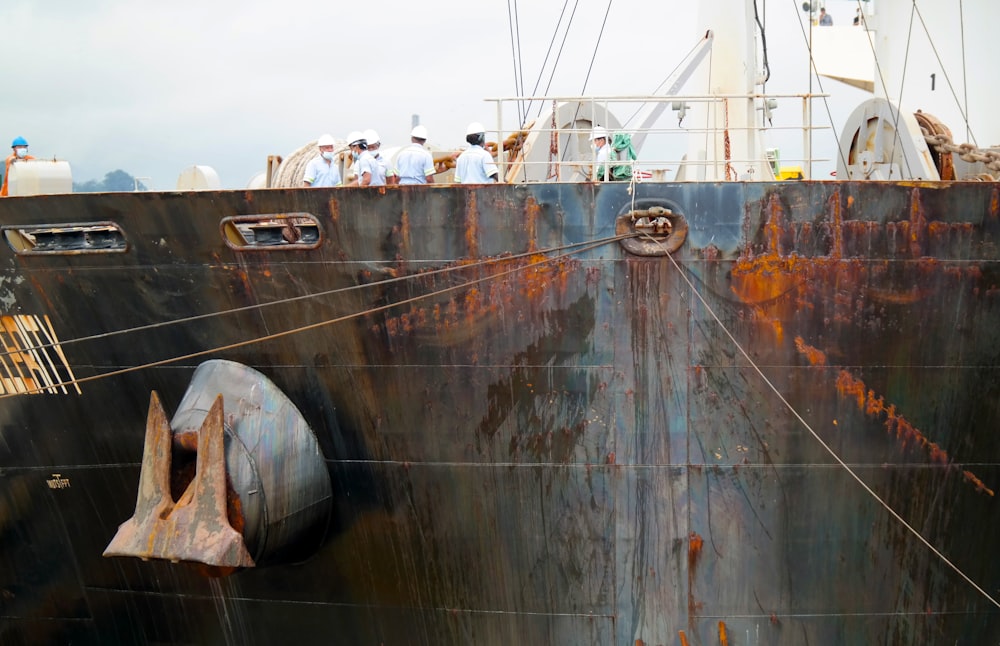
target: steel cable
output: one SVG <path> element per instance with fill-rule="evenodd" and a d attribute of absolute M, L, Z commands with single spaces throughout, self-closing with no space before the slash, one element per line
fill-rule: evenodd
<path fill-rule="evenodd" d="M 664 248 L 665 253 L 679 274 L 725 335 L 767 386 L 788 410 L 830 456 L 880 505 L 897 521 L 945 564 L 996 607 L 1000 609 L 1000 603 L 974 581 L 926 539 L 872 489 L 864 481 L 819 435 L 777 388 L 765 374 L 718 316 L 690 279 L 671 253 Z M 647 234 L 641 235 L 662 246 L 662 242 Z"/>
<path fill-rule="evenodd" d="M 81 378 L 76 378 L 35 387 L 24 391 L 0 394 L 0 399 L 16 396 L 40 393 L 50 389 L 76 385 L 88 382 L 170 364 L 289 336 L 427 299 L 514 274 L 535 267 L 559 261 L 639 234 L 624 234 L 542 250 L 538 250 L 458 267 L 454 267 L 314 294 L 289 298 L 278 301 L 155 324 L 34 347 L 36 349 L 104 338 L 120 334 L 208 318 L 236 312 L 249 310 L 368 287 L 381 286 L 402 280 L 439 274 L 449 271 L 466 270 L 555 251 L 569 251 L 496 274 L 468 281 L 406 299 L 283 331 L 195 352 Z"/>

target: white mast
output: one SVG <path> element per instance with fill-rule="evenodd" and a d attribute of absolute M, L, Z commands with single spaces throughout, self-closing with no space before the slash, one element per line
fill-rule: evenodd
<path fill-rule="evenodd" d="M 691 130 L 686 161 L 678 173 L 678 179 L 718 181 L 771 179 L 773 175 L 765 157 L 757 124 L 757 102 L 748 97 L 757 90 L 759 71 L 756 61 L 757 46 L 754 27 L 754 9 L 752 0 L 702 0 L 699 12 L 699 25 L 715 35 L 709 62 L 704 65 L 689 85 L 693 94 L 705 93 L 719 98 L 704 102 L 692 102 L 683 126 Z"/>

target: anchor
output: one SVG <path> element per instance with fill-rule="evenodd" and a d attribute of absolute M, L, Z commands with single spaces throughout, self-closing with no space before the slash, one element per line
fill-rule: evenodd
<path fill-rule="evenodd" d="M 209 360 L 197 367 L 175 414 L 169 424 L 157 393 L 152 391 L 134 516 L 122 523 L 103 555 L 201 563 L 201 571 L 208 576 L 226 576 L 243 568 L 301 561 L 317 551 L 326 539 L 332 510 L 332 489 L 328 469 L 314 433 L 294 403 L 262 373 L 233 361 Z"/>
<path fill-rule="evenodd" d="M 122 524 L 104 552 L 104 556 L 132 556 L 144 559 L 164 559 L 172 562 L 191 561 L 219 567 L 254 567 L 255 563 L 248 551 L 241 534 L 234 529 L 227 518 L 226 501 L 227 495 L 224 440 L 223 396 L 218 395 L 197 433 L 196 474 L 176 503 L 170 494 L 170 481 L 172 432 L 157 394 L 154 390 L 151 394 L 136 506 L 133 516 Z"/>

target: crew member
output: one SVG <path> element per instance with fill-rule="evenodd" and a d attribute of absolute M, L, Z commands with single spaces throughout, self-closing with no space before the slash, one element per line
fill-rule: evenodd
<path fill-rule="evenodd" d="M 411 132 L 411 144 L 397 154 L 395 171 L 400 185 L 427 184 L 433 183 L 435 170 L 433 157 L 424 145 L 428 136 L 427 129 L 421 125 L 416 125 Z"/>
<path fill-rule="evenodd" d="M 467 127 L 466 140 L 471 146 L 460 154 L 456 162 L 454 177 L 456 183 L 471 184 L 492 183 L 497 182 L 499 170 L 490 153 L 484 148 L 485 140 L 485 127 L 477 122 L 473 122 Z"/>
<path fill-rule="evenodd" d="M 355 179 L 351 181 L 349 185 L 356 186 L 371 186 L 373 179 L 377 177 L 378 165 L 373 156 L 367 151 L 367 143 L 363 133 L 358 131 L 352 131 L 347 138 L 352 155 L 356 175 Z"/>
<path fill-rule="evenodd" d="M 821 8 L 820 7 L 819 20 L 818 24 L 821 26 L 832 26 L 833 22 L 832 17 L 826 13 L 825 7 Z"/>
<path fill-rule="evenodd" d="M 595 178 L 598 180 L 604 180 L 609 172 L 608 163 L 610 159 L 611 147 L 608 141 L 608 134 L 605 128 L 599 126 L 595 126 L 592 131 L 591 136 L 596 153 L 595 164 Z"/>
<path fill-rule="evenodd" d="M 317 142 L 319 154 L 309 161 L 304 172 L 303 183 L 305 187 L 332 187 L 339 186 L 341 182 L 341 177 L 334 153 L 335 141 L 331 135 L 323 134 Z"/>
<path fill-rule="evenodd" d="M 375 186 L 380 185 L 394 185 L 398 183 L 398 177 L 386 157 L 381 154 L 380 149 L 381 144 L 379 135 L 376 131 L 369 129 L 364 132 L 368 150 L 378 164 L 378 172 L 379 176 L 374 179 L 371 185 Z"/>
<path fill-rule="evenodd" d="M 28 154 L 28 143 L 23 137 L 19 136 L 12 141 L 12 153 L 6 158 L 5 169 L 2 184 L 0 187 L 0 196 L 8 196 L 8 181 L 12 165 L 17 162 L 35 159 L 33 156 Z"/>

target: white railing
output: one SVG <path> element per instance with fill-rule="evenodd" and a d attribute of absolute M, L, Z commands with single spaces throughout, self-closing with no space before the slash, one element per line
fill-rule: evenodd
<path fill-rule="evenodd" d="M 592 126 L 603 126 L 609 133 L 624 132 L 630 134 L 638 155 L 633 167 L 664 179 L 767 179 L 780 172 L 782 164 L 800 165 L 803 178 L 812 177 L 813 163 L 830 160 L 813 156 L 813 132 L 831 128 L 812 124 L 812 100 L 826 98 L 827 94 L 754 94 L 740 95 L 606 96 L 585 97 L 505 97 L 486 99 L 496 107 L 497 128 L 487 133 L 488 139 L 509 140 L 519 131 L 522 135 L 521 148 L 497 156 L 502 176 L 513 182 L 536 181 L 581 181 L 592 178 L 597 152 L 589 145 Z M 528 125 L 520 131 L 508 129 L 517 104 L 540 109 L 536 119 L 527 118 Z M 799 147 L 802 154 L 787 156 L 775 151 Z M 788 104 L 798 103 L 800 109 L 780 109 Z M 675 118 L 664 114 L 669 107 Z"/>

